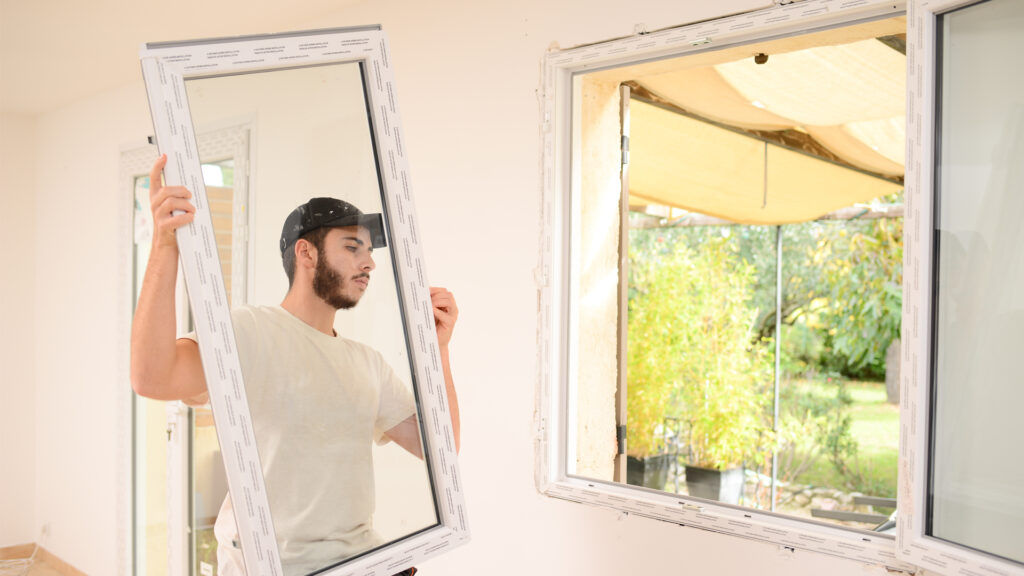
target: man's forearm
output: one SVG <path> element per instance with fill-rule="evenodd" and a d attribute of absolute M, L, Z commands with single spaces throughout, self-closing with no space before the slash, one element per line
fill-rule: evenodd
<path fill-rule="evenodd" d="M 460 420 L 459 405 L 451 370 L 448 350 L 447 346 L 442 346 L 440 352 L 441 359 L 449 408 L 455 441 L 456 451 L 460 451 Z"/>

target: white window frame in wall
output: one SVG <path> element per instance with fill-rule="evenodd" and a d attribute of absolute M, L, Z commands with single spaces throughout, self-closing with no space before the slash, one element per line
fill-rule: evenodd
<path fill-rule="evenodd" d="M 424 440 L 439 518 L 436 526 L 326 570 L 323 574 L 354 575 L 392 574 L 467 542 L 469 534 L 433 319 L 414 206 L 387 39 L 378 25 L 365 27 L 144 45 L 140 54 L 158 146 L 169 157 L 164 172 L 168 185 L 186 185 L 193 193 L 197 212 L 193 223 L 178 230 L 178 241 L 193 309 L 209 311 L 196 316 L 196 328 L 219 439 L 230 465 L 225 465 L 229 489 L 236 502 L 251 502 L 251 506 L 236 508 L 236 520 L 247 570 L 252 575 L 281 575 L 282 570 L 246 399 L 215 247 L 211 246 L 213 235 L 184 82 L 191 77 L 333 63 L 361 63 L 391 245 L 402 248 L 394 251 L 414 377 L 424 421 Z"/>
<path fill-rule="evenodd" d="M 903 13 L 904 2 L 823 0 L 808 0 L 730 17 L 552 53 L 544 58 L 542 82 L 542 240 L 537 279 L 539 290 L 539 364 L 537 406 L 536 483 L 540 492 L 552 497 L 594 505 L 670 523 L 777 544 L 786 548 L 808 550 L 911 572 L 917 568 L 897 557 L 894 537 L 751 509 L 719 504 L 674 494 L 571 476 L 567 472 L 572 414 L 570 409 L 575 371 L 570 335 L 577 322 L 573 317 L 571 273 L 579 201 L 574 196 L 572 151 L 573 75 L 637 62 L 679 56 L 763 39 L 800 34 Z"/>
<path fill-rule="evenodd" d="M 985 575 L 1024 576 L 1024 565 L 946 542 L 926 534 L 929 459 L 933 457 L 929 439 L 930 407 L 932 402 L 930 345 L 932 336 L 933 236 L 936 104 L 938 88 L 936 84 L 937 18 L 940 14 L 977 3 L 982 0 L 911 0 L 908 12 L 907 58 L 908 64 L 907 156 L 905 201 L 906 205 L 904 281 L 903 342 L 902 360 L 906 369 L 901 371 L 901 424 L 897 553 L 901 559 L 940 574 L 970 576 Z M 1024 529 L 1019 539 L 1024 547 Z"/>

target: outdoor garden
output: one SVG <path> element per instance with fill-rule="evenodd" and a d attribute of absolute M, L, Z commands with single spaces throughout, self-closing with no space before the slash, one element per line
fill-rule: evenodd
<path fill-rule="evenodd" d="M 629 482 L 763 509 L 838 520 L 830 511 L 866 513 L 855 526 L 864 527 L 893 511 L 866 497 L 896 498 L 899 417 L 897 377 L 902 293 L 902 218 L 815 221 L 781 226 L 633 226 L 630 232 L 628 318 L 627 450 L 631 466 Z M 712 490 L 702 478 L 719 475 Z M 737 493 L 726 494 L 730 483 Z"/>

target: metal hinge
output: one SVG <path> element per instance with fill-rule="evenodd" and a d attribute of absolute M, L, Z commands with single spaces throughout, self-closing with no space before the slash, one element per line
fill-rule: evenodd
<path fill-rule="evenodd" d="M 622 455 L 626 453 L 626 425 L 616 426 L 617 438 L 617 454 Z"/>
<path fill-rule="evenodd" d="M 629 136 L 625 135 L 621 136 L 622 165 L 628 165 L 629 161 Z"/>

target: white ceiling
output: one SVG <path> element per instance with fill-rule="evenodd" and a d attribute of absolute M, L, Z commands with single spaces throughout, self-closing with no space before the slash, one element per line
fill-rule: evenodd
<path fill-rule="evenodd" d="M 329 27 L 336 24 L 315 24 L 319 19 L 359 0 L 302 0 L 298 2 L 271 0 L 179 0 L 161 3 L 151 0 L 0 0 L 0 111 L 30 114 L 39 114 L 91 95 L 141 78 L 137 51 L 144 42 L 149 42 L 276 32 L 314 27 Z M 351 25 L 374 24 L 370 22 L 352 22 Z"/>

